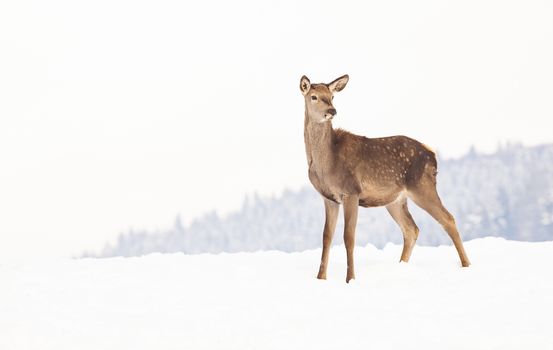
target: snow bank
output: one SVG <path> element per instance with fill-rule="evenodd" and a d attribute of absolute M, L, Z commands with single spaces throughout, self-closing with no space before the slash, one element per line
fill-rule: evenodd
<path fill-rule="evenodd" d="M 210 255 L 154 254 L 138 258 L 123 258 L 44 261 L 40 264 L 0 265 L 0 349 L 341 349 L 396 349 L 400 348 L 431 349 L 546 349 L 553 344 L 550 319 L 553 312 L 553 242 L 533 243 L 516 242 L 495 238 L 467 241 L 466 248 L 473 265 L 467 269 L 460 268 L 456 252 L 452 246 L 417 247 L 409 264 L 398 263 L 402 246 L 388 245 L 381 251 L 371 246 L 356 249 L 356 281 L 349 285 L 345 283 L 345 254 L 343 246 L 332 249 L 327 281 L 316 280 L 320 250 L 297 253 L 266 252 Z"/>

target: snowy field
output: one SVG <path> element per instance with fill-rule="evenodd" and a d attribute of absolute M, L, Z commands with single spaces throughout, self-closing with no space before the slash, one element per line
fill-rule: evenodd
<path fill-rule="evenodd" d="M 355 248 L 357 281 L 349 285 L 345 283 L 345 254 L 343 246 L 332 248 L 327 282 L 316 280 L 320 250 L 295 253 L 267 252 L 209 255 L 155 254 L 137 258 L 62 260 L 0 265 L 0 349 L 274 349 L 551 349 L 553 345 L 553 242 L 535 243 L 512 242 L 497 238 L 486 238 L 466 242 L 466 248 L 473 265 L 466 269 L 461 269 L 453 246 L 415 247 L 410 264 L 398 263 L 401 246 L 389 245 L 380 251 L 371 246 Z"/>

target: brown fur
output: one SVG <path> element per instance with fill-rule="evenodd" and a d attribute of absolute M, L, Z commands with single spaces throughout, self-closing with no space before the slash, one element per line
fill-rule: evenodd
<path fill-rule="evenodd" d="M 437 161 L 435 153 L 427 146 L 406 136 L 396 136 L 380 138 L 368 138 L 350 133 L 341 129 L 333 129 L 331 121 L 337 112 L 332 105 L 333 93 L 342 90 L 350 78 L 346 75 L 328 84 L 311 84 L 305 76 L 300 80 L 300 88 L 305 98 L 306 108 L 304 126 L 304 134 L 310 181 L 318 192 L 324 197 L 326 217 L 323 235 L 323 251 L 318 278 L 326 279 L 326 270 L 328 259 L 328 253 L 335 227 L 339 204 L 344 205 L 345 226 L 344 239 L 348 256 L 347 282 L 354 278 L 353 251 L 358 206 L 369 207 L 385 206 L 391 215 L 401 228 L 404 236 L 404 245 L 401 260 L 407 262 L 418 235 L 418 230 L 407 208 L 407 197 L 411 198 L 415 203 L 430 213 L 444 228 L 453 240 L 463 266 L 470 265 L 453 217 L 443 206 L 436 190 Z"/>

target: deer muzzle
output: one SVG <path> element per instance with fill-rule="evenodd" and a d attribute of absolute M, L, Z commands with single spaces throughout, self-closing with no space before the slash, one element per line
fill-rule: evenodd
<path fill-rule="evenodd" d="M 337 112 L 335 108 L 331 108 L 327 110 L 325 114 L 325 119 L 329 120 L 333 118 L 336 114 Z"/>

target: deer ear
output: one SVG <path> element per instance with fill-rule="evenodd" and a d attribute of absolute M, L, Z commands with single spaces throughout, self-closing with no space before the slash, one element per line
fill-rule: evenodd
<path fill-rule="evenodd" d="M 303 95 L 305 95 L 309 92 L 311 85 L 310 81 L 305 75 L 301 77 L 300 84 L 300 89 Z"/>
<path fill-rule="evenodd" d="M 349 80 L 349 76 L 347 74 L 340 77 L 328 84 L 328 87 L 331 92 L 335 92 L 336 91 L 338 92 L 344 89 L 347 84 Z"/>

